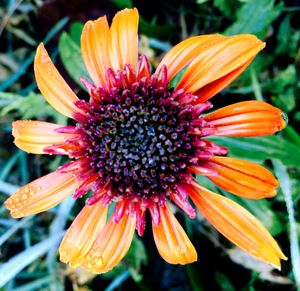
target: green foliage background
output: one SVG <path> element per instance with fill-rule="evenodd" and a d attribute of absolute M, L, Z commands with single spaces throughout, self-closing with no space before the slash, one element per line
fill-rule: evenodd
<path fill-rule="evenodd" d="M 127 0 L 93 1 L 76 0 L 72 1 L 57 0 L 46 2 L 39 0 L 0 0 L 0 203 L 0 290 L 208 290 L 300 290 L 300 259 L 299 248 L 300 226 L 300 139 L 299 130 L 300 126 L 299 81 L 300 1 L 245 0 L 133 1 Z M 137 6 L 140 13 L 141 52 L 146 53 L 155 67 L 164 53 L 173 45 L 189 36 L 216 32 L 231 35 L 241 33 L 252 33 L 267 42 L 267 46 L 243 75 L 228 88 L 213 98 L 215 108 L 243 100 L 264 100 L 284 110 L 290 122 L 286 129 L 275 136 L 258 138 L 213 138 L 220 144 L 230 148 L 230 155 L 260 163 L 273 171 L 282 185 L 274 199 L 255 201 L 238 198 L 215 187 L 206 180 L 198 177 L 200 182 L 214 191 L 229 196 L 258 217 L 276 238 L 289 260 L 283 263 L 282 272 L 275 271 L 269 266 L 255 260 L 230 244 L 222 237 L 200 216 L 192 222 L 178 212 L 178 218 L 185 227 L 198 252 L 199 261 L 189 266 L 173 266 L 165 263 L 157 253 L 149 230 L 142 239 L 136 237 L 128 254 L 119 266 L 104 276 L 94 276 L 79 269 L 70 269 L 57 260 L 57 247 L 65 231 L 78 212 L 83 201 L 75 203 L 71 197 L 60 205 L 42 214 L 17 220 L 12 219 L 2 203 L 12 193 L 22 185 L 56 168 L 63 162 L 61 157 L 34 156 L 27 154 L 14 147 L 11 132 L 11 121 L 19 119 L 37 119 L 65 124 L 67 120 L 48 105 L 36 88 L 32 65 L 36 47 L 42 40 L 60 71 L 80 97 L 84 92 L 78 77 L 88 76 L 81 57 L 79 41 L 84 21 L 106 14 L 111 18 L 119 8 Z"/>

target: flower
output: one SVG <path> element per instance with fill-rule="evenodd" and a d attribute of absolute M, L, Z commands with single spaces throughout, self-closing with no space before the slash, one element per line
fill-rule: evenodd
<path fill-rule="evenodd" d="M 257 164 L 225 156 L 229 150 L 204 138 L 211 135 L 241 137 L 270 135 L 286 127 L 282 111 L 264 102 L 256 101 L 240 102 L 204 115 L 213 106 L 208 100 L 228 85 L 242 73 L 265 44 L 254 36 L 246 34 L 227 37 L 216 34 L 191 37 L 179 43 L 166 54 L 152 75 L 147 57 L 143 54 L 138 60 L 138 10 L 126 9 L 117 13 L 109 27 L 105 16 L 85 24 L 81 37 L 81 46 L 83 59 L 93 83 L 83 78 L 81 80 L 90 95 L 89 101 L 79 100 L 55 68 L 42 43 L 38 47 L 34 63 L 35 77 L 40 90 L 48 102 L 59 112 L 76 120 L 76 125 L 65 126 L 39 121 L 17 121 L 13 123 L 13 134 L 18 147 L 30 153 L 67 155 L 72 160 L 51 173 L 32 182 L 20 189 L 4 203 L 13 217 L 17 218 L 45 211 L 61 202 L 72 193 L 75 199 L 93 192 L 86 200 L 86 204 L 67 231 L 59 248 L 60 260 L 73 266 L 80 266 L 93 273 L 104 273 L 113 268 L 127 253 L 136 229 L 139 235 L 144 235 L 146 212 L 151 214 L 153 235 L 159 254 L 168 262 L 174 264 L 187 264 L 197 260 L 197 252 L 169 207 L 171 202 L 178 206 L 192 219 L 197 216 L 191 201 L 217 230 L 242 249 L 256 257 L 279 268 L 281 259 L 286 258 L 275 241 L 261 223 L 251 214 L 236 203 L 225 197 L 207 190 L 196 182 L 195 174 L 204 175 L 220 187 L 238 196 L 254 199 L 273 197 L 278 183 L 270 172 Z M 185 68 L 184 72 L 175 88 L 170 88 L 170 81 Z M 107 208 L 114 204 L 113 214 L 108 218 Z"/>

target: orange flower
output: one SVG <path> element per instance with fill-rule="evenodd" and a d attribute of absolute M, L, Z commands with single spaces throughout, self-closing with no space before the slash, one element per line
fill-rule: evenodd
<path fill-rule="evenodd" d="M 195 174 L 205 175 L 220 187 L 237 195 L 251 199 L 274 197 L 278 182 L 269 171 L 253 163 L 226 157 L 227 149 L 204 139 L 208 135 L 237 136 L 247 136 L 270 135 L 284 128 L 285 124 L 281 110 L 263 102 L 255 101 L 242 102 L 220 109 L 205 116 L 201 114 L 213 106 L 208 100 L 228 85 L 242 73 L 265 44 L 254 36 L 245 34 L 228 37 L 214 34 L 192 37 L 180 43 L 170 50 L 161 61 L 155 73 L 151 76 L 149 63 L 145 55 L 138 59 L 138 13 L 136 9 L 126 9 L 117 13 L 110 27 L 105 17 L 85 23 L 81 38 L 81 46 L 84 61 L 93 83 L 81 78 L 90 95 L 89 102 L 79 100 L 55 68 L 42 43 L 38 47 L 34 64 L 36 80 L 40 90 L 48 102 L 59 112 L 76 120 L 76 125 L 64 126 L 38 121 L 17 121 L 13 123 L 13 133 L 16 146 L 28 152 L 38 154 L 59 154 L 69 156 L 72 160 L 55 171 L 21 188 L 4 203 L 13 217 L 18 218 L 44 211 L 58 204 L 73 192 L 74 198 L 82 197 L 92 190 L 93 194 L 86 199 L 86 204 L 66 233 L 59 249 L 61 261 L 74 266 L 80 266 L 94 273 L 103 273 L 109 271 L 127 254 L 136 228 L 139 235 L 143 234 L 145 226 L 145 216 L 148 209 L 152 219 L 153 236 L 159 253 L 168 262 L 174 264 L 187 264 L 197 260 L 197 252 L 167 204 L 173 202 L 193 219 L 197 215 L 190 199 L 211 224 L 231 241 L 254 256 L 279 268 L 281 259 L 286 259 L 275 241 L 260 222 L 244 209 L 227 198 L 210 192 L 197 183 L 194 178 Z M 185 67 L 186 69 L 177 86 L 171 89 L 168 82 Z M 115 204 L 114 211 L 107 223 L 107 209 Z"/>

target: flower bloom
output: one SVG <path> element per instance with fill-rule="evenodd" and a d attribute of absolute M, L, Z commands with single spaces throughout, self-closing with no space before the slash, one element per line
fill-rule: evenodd
<path fill-rule="evenodd" d="M 273 238 L 256 218 L 236 203 L 225 197 L 209 191 L 196 182 L 195 174 L 204 175 L 220 187 L 238 196 L 254 199 L 273 197 L 278 183 L 272 173 L 257 164 L 225 156 L 229 150 L 204 138 L 211 136 L 233 136 L 244 137 L 270 135 L 286 127 L 282 111 L 266 103 L 258 101 L 240 102 L 204 115 L 213 106 L 208 100 L 228 85 L 242 73 L 265 44 L 254 36 L 246 34 L 227 37 L 215 34 L 191 37 L 178 44 L 166 54 L 153 74 L 146 56 L 138 57 L 138 13 L 136 9 L 126 9 L 116 14 L 110 28 L 105 17 L 85 23 L 81 37 L 81 46 L 83 58 L 92 81 L 81 79 L 91 98 L 87 101 L 79 100 L 55 68 L 42 43 L 38 47 L 34 63 L 35 77 L 40 90 L 48 102 L 59 112 L 75 120 L 77 124 L 65 126 L 39 121 L 17 121 L 13 123 L 13 133 L 16 146 L 30 153 L 67 155 L 72 160 L 51 173 L 32 182 L 20 189 L 4 203 L 13 217 L 18 218 L 44 211 L 56 205 L 73 193 L 73 198 L 79 198 L 92 192 L 86 200 L 86 204 L 68 229 L 59 248 L 60 260 L 73 266 L 80 266 L 93 273 L 103 273 L 112 269 L 126 254 L 131 244 L 135 230 L 142 237 L 145 227 L 146 212 L 151 215 L 153 236 L 159 253 L 167 262 L 174 264 L 187 264 L 197 260 L 197 254 L 191 242 L 169 207 L 169 203 L 173 203 L 183 210 L 192 219 L 196 217 L 195 205 L 212 225 L 232 242 L 257 258 L 280 268 L 280 260 L 286 258 Z M 170 80 L 183 69 L 185 70 L 176 87 L 170 88 Z M 112 215 L 108 217 L 108 206 L 114 208 Z"/>

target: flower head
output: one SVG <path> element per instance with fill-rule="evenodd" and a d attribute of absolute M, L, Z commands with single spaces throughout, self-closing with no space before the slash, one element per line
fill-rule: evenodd
<path fill-rule="evenodd" d="M 277 181 L 269 171 L 256 164 L 233 158 L 226 157 L 227 149 L 205 138 L 212 135 L 248 137 L 273 134 L 285 127 L 282 111 L 264 102 L 254 101 L 240 102 L 204 115 L 213 106 L 208 100 L 228 85 L 242 73 L 265 44 L 252 35 L 239 35 L 228 37 L 214 34 L 192 37 L 178 44 L 167 53 L 153 74 L 146 56 L 138 57 L 138 13 L 136 9 L 126 9 L 117 13 L 109 27 L 105 16 L 85 24 L 81 38 L 82 55 L 92 81 L 81 79 L 90 96 L 89 101 L 79 100 L 55 68 L 42 44 L 38 47 L 34 64 L 36 80 L 40 90 L 49 103 L 59 112 L 75 120 L 77 124 L 65 126 L 39 121 L 17 121 L 13 123 L 13 133 L 17 147 L 31 153 L 66 155 L 72 160 L 54 172 L 36 180 L 21 188 L 4 203 L 13 216 L 17 218 L 41 212 L 55 206 L 73 193 L 73 198 L 80 198 L 93 191 L 86 200 L 86 204 L 67 231 L 59 249 L 61 261 L 82 267 L 94 273 L 103 273 L 109 271 L 124 257 L 130 246 L 135 230 L 140 236 L 144 233 L 146 212 L 151 214 L 153 235 L 159 253 L 168 262 L 174 264 L 186 264 L 197 260 L 197 252 L 167 204 L 173 203 L 183 210 L 192 219 L 196 217 L 195 205 L 214 227 L 235 244 L 260 259 L 279 267 L 281 259 L 286 259 L 277 244 L 261 223 L 239 205 L 225 197 L 211 192 L 195 182 L 195 174 L 204 175 L 220 187 L 239 196 L 254 199 L 273 197 L 276 193 Z M 170 82 L 182 69 L 186 69 L 175 88 L 170 87 Z M 107 223 L 107 209 L 114 204 L 114 210 Z"/>

